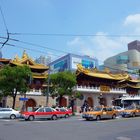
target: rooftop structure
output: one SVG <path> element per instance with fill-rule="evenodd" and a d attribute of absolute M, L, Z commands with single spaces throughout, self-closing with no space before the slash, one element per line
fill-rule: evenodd
<path fill-rule="evenodd" d="M 77 82 L 78 84 L 76 88 L 75 86 L 75 91 L 76 91 L 80 92 L 83 96 L 83 98 L 82 102 L 85 100 L 87 100 L 88 104 L 92 107 L 97 106 L 102 104 L 106 106 L 114 105 L 112 101 L 120 97 L 121 96 L 129 94 L 134 95 L 138 94 L 140 89 L 140 80 L 135 80 L 131 79 L 131 76 L 127 73 L 114 73 L 110 72 L 110 70 L 106 68 L 104 71 L 100 71 L 97 69 L 96 68 L 90 69 L 85 68 L 79 64 L 77 68 L 76 74 L 77 76 Z M 82 105 L 83 103 L 81 103 L 81 104 Z"/>
<path fill-rule="evenodd" d="M 45 77 L 46 79 L 48 75 L 47 71 L 49 68 L 49 67 L 42 64 L 38 64 L 33 61 L 27 54 L 24 50 L 22 57 L 20 58 L 16 55 L 14 59 L 13 60 L 11 59 L 7 59 L 1 58 L 0 61 L 1 64 L 4 65 L 8 64 L 12 66 L 21 66 L 25 65 L 29 66 L 30 70 L 31 69 L 33 77 L 33 83 L 31 84 L 31 88 L 37 88 L 37 89 L 41 88 L 42 85 L 44 80 L 45 80 Z"/>
<path fill-rule="evenodd" d="M 134 49 L 140 52 L 140 41 L 136 40 L 134 41 L 133 41 L 129 43 L 128 44 L 128 50 L 134 50 Z"/>
<path fill-rule="evenodd" d="M 77 64 L 81 64 L 83 67 L 88 68 L 93 68 L 97 67 L 98 69 L 98 60 L 96 58 L 88 56 L 82 55 L 84 56 L 78 55 L 77 55 L 69 53 L 69 54 L 66 55 L 50 63 L 50 67 L 51 67 L 54 73 L 57 72 L 68 70 L 71 71 L 76 71 L 77 67 Z"/>

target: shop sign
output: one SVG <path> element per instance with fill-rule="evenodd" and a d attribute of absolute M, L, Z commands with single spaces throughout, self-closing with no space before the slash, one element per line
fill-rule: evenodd
<path fill-rule="evenodd" d="M 100 91 L 103 92 L 110 92 L 110 87 L 108 86 L 100 86 Z"/>

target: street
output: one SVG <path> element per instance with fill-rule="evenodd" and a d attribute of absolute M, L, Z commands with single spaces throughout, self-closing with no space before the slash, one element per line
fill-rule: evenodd
<path fill-rule="evenodd" d="M 81 118 L 81 116 L 76 116 L 66 119 L 60 119 L 55 121 L 47 120 L 27 121 L 21 120 L 23 119 L 17 120 L 7 120 L 1 119 L 0 122 L 0 140 L 26 140 L 24 139 L 31 140 L 84 140 L 88 139 L 97 140 L 139 140 L 140 138 L 140 117 L 130 118 L 121 118 L 113 120 L 90 121 L 86 121 Z"/>

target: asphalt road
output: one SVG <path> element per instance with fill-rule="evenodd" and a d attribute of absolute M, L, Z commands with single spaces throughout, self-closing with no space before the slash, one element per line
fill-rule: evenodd
<path fill-rule="evenodd" d="M 140 140 L 140 117 L 132 118 L 123 118 L 112 120 L 91 121 L 87 121 L 83 120 L 80 116 L 75 116 L 77 117 L 73 117 L 66 119 L 62 119 L 54 121 L 48 120 L 41 120 L 30 122 L 31 121 L 15 120 L 6 120 L 0 119 L 0 140 Z"/>

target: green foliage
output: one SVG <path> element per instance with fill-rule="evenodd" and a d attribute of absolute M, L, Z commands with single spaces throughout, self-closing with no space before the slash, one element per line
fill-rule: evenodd
<path fill-rule="evenodd" d="M 30 77 L 32 77 L 31 71 L 29 67 L 27 66 L 17 66 L 13 67 L 9 66 L 7 66 L 3 67 L 0 71 L 0 89 L 2 92 L 4 97 L 5 96 L 12 96 L 14 101 L 13 102 L 15 102 L 15 99 L 18 91 L 20 93 L 24 93 L 25 94 L 28 90 L 29 89 L 28 86 Z M 16 103 L 13 103 L 13 109 L 15 105 L 15 104 Z"/>
<path fill-rule="evenodd" d="M 71 97 L 73 88 L 76 84 L 76 77 L 75 73 L 73 73 L 69 71 L 63 71 L 65 72 L 60 72 L 53 74 L 52 73 L 49 77 L 50 85 L 51 83 L 50 90 L 51 96 L 54 97 L 58 96 L 60 97 L 59 100 L 59 106 L 61 103 L 61 98 L 65 95 L 70 95 Z"/>

